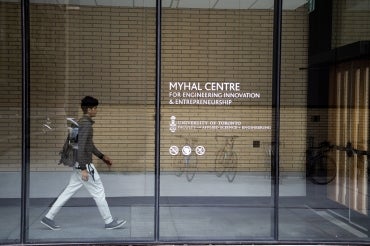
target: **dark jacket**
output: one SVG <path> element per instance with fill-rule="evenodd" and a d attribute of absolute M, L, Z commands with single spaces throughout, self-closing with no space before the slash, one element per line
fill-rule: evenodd
<path fill-rule="evenodd" d="M 93 142 L 93 129 L 92 124 L 93 126 L 94 122 L 88 115 L 84 115 L 79 121 L 78 140 L 78 145 L 77 160 L 81 169 L 83 170 L 86 169 L 86 164 L 88 164 L 92 163 L 92 154 L 93 154 L 99 158 L 102 159 L 104 156 L 95 146 Z"/>

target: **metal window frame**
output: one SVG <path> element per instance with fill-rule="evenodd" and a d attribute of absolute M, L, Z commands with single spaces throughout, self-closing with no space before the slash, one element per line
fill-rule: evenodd
<path fill-rule="evenodd" d="M 29 4 L 29 0 L 21 0 L 21 11 L 22 53 L 22 151 L 21 188 L 21 217 L 20 240 L 22 244 L 26 243 L 28 239 L 29 217 L 29 194 L 30 172 L 29 163 L 30 165 L 30 27 Z"/>
<path fill-rule="evenodd" d="M 279 163 L 280 125 L 280 95 L 281 61 L 281 41 L 282 19 L 282 0 L 274 0 L 274 7 L 273 30 L 273 53 L 272 76 L 272 117 L 274 125 L 272 137 L 272 142 L 276 144 L 273 145 L 273 164 L 271 170 L 272 174 L 271 185 L 272 190 L 271 194 L 274 194 L 274 201 L 273 236 L 275 240 L 279 241 L 279 181 L 280 177 L 279 173 L 280 167 L 279 168 L 280 161 Z"/>

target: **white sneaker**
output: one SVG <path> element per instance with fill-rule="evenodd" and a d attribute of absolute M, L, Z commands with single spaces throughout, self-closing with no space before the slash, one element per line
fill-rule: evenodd
<path fill-rule="evenodd" d="M 120 220 L 114 219 L 111 223 L 107 224 L 105 224 L 105 229 L 109 230 L 113 229 L 117 229 L 122 227 L 126 222 L 126 220 Z"/>
<path fill-rule="evenodd" d="M 54 220 L 48 219 L 47 217 L 43 217 L 43 220 L 42 218 L 41 223 L 49 228 L 49 229 L 54 230 L 60 230 L 61 228 L 60 226 L 56 224 Z"/>

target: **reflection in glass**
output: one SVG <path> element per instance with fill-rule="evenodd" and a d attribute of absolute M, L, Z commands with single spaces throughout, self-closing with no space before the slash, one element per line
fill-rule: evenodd
<path fill-rule="evenodd" d="M 296 169 L 305 174 L 301 176 L 305 183 L 303 192 L 294 197 L 281 195 L 279 234 L 280 240 L 341 241 L 369 241 L 369 223 L 368 168 L 367 157 L 369 133 L 368 110 L 369 88 L 369 56 L 358 51 L 363 44 L 367 44 L 369 39 L 369 1 L 346 1 L 338 0 L 331 2 L 315 1 L 315 5 L 308 9 L 302 8 L 298 10 L 300 14 L 293 21 L 291 12 L 284 11 L 282 54 L 282 88 L 287 88 L 292 81 L 292 74 L 299 74 L 302 79 L 294 80 L 294 91 L 290 93 L 288 89 L 282 91 L 282 103 L 285 107 L 286 117 L 282 119 L 281 126 L 282 139 L 289 148 L 286 152 L 282 151 L 280 165 L 284 171 L 280 186 L 281 191 L 289 186 L 297 186 L 300 182 L 291 178 L 291 171 Z M 300 155 L 301 159 L 292 161 L 292 152 Z M 292 43 L 289 38 L 291 31 L 297 35 Z M 295 28 L 302 30 L 299 36 Z M 329 54 L 338 54 L 333 57 Z"/>
<path fill-rule="evenodd" d="M 142 241 L 153 240 L 154 216 L 154 180 L 153 176 L 154 166 L 154 82 L 155 12 L 153 1 L 135 1 L 135 7 L 123 1 L 114 6 L 109 2 L 86 2 L 82 4 L 57 4 L 35 1 L 31 1 L 30 9 L 31 19 L 31 130 L 31 175 L 30 190 L 31 196 L 29 240 L 40 242 Z M 47 213 L 57 197 L 68 183 L 72 169 L 59 164 L 59 153 L 65 141 L 70 123 L 67 119 L 73 118 L 78 120 L 83 115 L 79 101 L 85 96 L 93 96 L 99 100 L 98 113 L 94 119 L 94 145 L 113 160 L 111 168 L 96 156 L 92 160 L 104 185 L 106 197 L 111 213 L 116 218 L 128 220 L 123 229 L 107 230 L 94 201 L 84 187 L 80 189 L 63 207 L 54 219 L 61 229 L 57 234 L 39 222 Z M 41 129 L 45 132 L 37 134 Z"/>
<path fill-rule="evenodd" d="M 20 10 L 20 4 L 18 1 L 6 2 L 0 1 L 0 84 L 1 88 L 0 105 L 0 117 L 1 121 L 0 142 L 0 182 L 1 186 L 0 191 L 0 216 L 1 220 L 0 243 L 16 243 L 20 241 L 19 234 L 20 236 L 21 188 L 21 132 L 21 80 L 22 76 L 21 63 L 21 41 Z"/>
<path fill-rule="evenodd" d="M 269 150 L 271 143 L 271 77 L 273 1 L 210 1 L 176 1 L 164 3 L 162 26 L 162 85 L 161 174 L 160 239 L 165 240 L 196 240 L 227 241 L 253 240 L 272 237 L 273 206 L 271 191 L 271 155 Z"/>

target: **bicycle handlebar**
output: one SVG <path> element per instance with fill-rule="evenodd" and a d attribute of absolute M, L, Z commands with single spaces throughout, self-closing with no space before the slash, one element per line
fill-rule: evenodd
<path fill-rule="evenodd" d="M 234 139 L 239 137 L 240 136 L 232 135 L 234 136 L 222 135 L 216 135 L 215 137 L 216 141 L 217 141 L 219 137 L 226 138 L 226 140 L 230 140 L 228 139 L 233 140 L 234 140 Z"/>
<path fill-rule="evenodd" d="M 308 149 L 320 149 L 327 148 L 328 150 L 333 149 L 341 151 L 345 151 L 348 157 L 352 157 L 355 154 L 359 155 L 363 155 L 370 156 L 370 151 L 364 150 L 355 149 L 352 144 L 353 143 L 349 142 L 345 145 L 347 146 L 331 145 L 329 142 L 325 141 L 321 143 L 320 143 L 318 147 L 311 147 Z"/>
<path fill-rule="evenodd" d="M 185 140 L 185 142 L 190 142 L 188 141 L 192 142 L 196 142 L 199 140 L 196 138 L 192 138 L 188 136 L 180 135 L 175 135 L 175 137 L 180 138 Z"/>
<path fill-rule="evenodd" d="M 341 151 L 345 151 L 348 157 L 352 157 L 355 154 L 359 155 L 363 155 L 370 156 L 370 151 L 355 149 L 350 142 L 348 142 L 345 147 L 341 146 L 334 146 L 335 149 Z"/>

